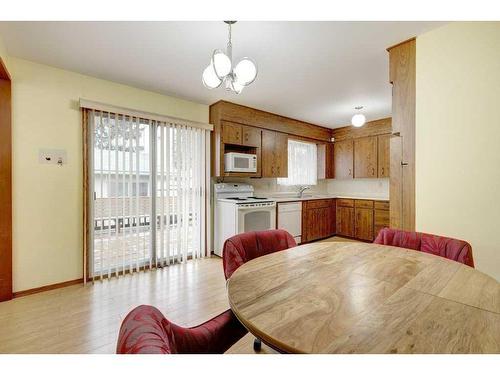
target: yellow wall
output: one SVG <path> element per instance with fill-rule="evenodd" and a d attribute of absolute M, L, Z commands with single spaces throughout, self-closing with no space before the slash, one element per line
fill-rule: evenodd
<path fill-rule="evenodd" d="M 500 280 L 500 48 L 500 23 L 469 23 L 461 22 L 447 25 L 417 37 L 416 84 L 416 222 L 418 230 L 465 239 L 472 244 L 476 268 Z"/>
<path fill-rule="evenodd" d="M 204 122 L 208 122 L 208 106 L 174 98 L 34 63 L 24 60 L 8 57 L 8 67 L 13 79 L 13 274 L 14 292 L 82 277 L 82 143 L 81 116 L 78 105 L 79 98 L 83 98 L 136 109 Z M 38 153 L 40 148 L 66 149 L 69 163 L 61 167 L 38 164 Z"/>

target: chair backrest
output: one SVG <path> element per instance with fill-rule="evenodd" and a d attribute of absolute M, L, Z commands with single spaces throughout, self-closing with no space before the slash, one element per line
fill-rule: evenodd
<path fill-rule="evenodd" d="M 419 232 L 412 232 L 388 228 L 384 228 L 379 233 L 373 243 L 399 247 L 421 251 L 443 257 L 474 267 L 474 264 L 471 245 L 467 242 L 462 240 Z"/>
<path fill-rule="evenodd" d="M 155 307 L 146 305 L 141 305 L 132 310 L 125 318 L 120 328 L 116 352 L 120 354 L 185 354 L 189 353 L 202 354 L 222 354 L 248 332 L 229 309 L 206 322 L 194 327 L 188 328 L 179 326 L 171 322 Z"/>
<path fill-rule="evenodd" d="M 252 259 L 271 253 L 297 246 L 295 241 L 291 234 L 284 230 L 279 229 L 277 230 L 272 230 L 249 232 L 236 235 L 226 240 L 223 249 L 223 264 L 225 277 L 228 279 L 236 269 L 246 262 Z"/>

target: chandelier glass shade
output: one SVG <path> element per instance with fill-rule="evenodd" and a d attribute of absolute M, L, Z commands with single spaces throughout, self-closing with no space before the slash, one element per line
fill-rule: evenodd
<path fill-rule="evenodd" d="M 218 88 L 224 83 L 225 88 L 238 94 L 242 92 L 243 88 L 254 82 L 257 76 L 257 68 L 256 63 L 251 59 L 245 56 L 233 69 L 232 56 L 231 31 L 231 25 L 236 21 L 224 21 L 228 24 L 229 30 L 229 40 L 227 46 L 226 53 L 219 49 L 214 50 L 212 56 L 210 63 L 203 72 L 202 79 L 203 83 L 207 88 L 212 89 Z"/>

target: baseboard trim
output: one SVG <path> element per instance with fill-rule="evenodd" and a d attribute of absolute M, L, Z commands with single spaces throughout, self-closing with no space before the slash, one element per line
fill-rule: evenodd
<path fill-rule="evenodd" d="M 40 287 L 30 289 L 16 292 L 13 293 L 13 298 L 16 298 L 47 291 L 61 288 L 73 285 L 75 285 L 83 283 L 83 278 L 79 278 L 79 279 L 72 280 L 48 285 Z"/>

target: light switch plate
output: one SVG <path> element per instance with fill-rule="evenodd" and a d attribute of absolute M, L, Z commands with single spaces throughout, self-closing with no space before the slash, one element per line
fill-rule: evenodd
<path fill-rule="evenodd" d="M 63 165 L 67 164 L 67 154 L 66 150 L 50 149 L 40 149 L 39 152 L 39 163 L 44 164 Z"/>

